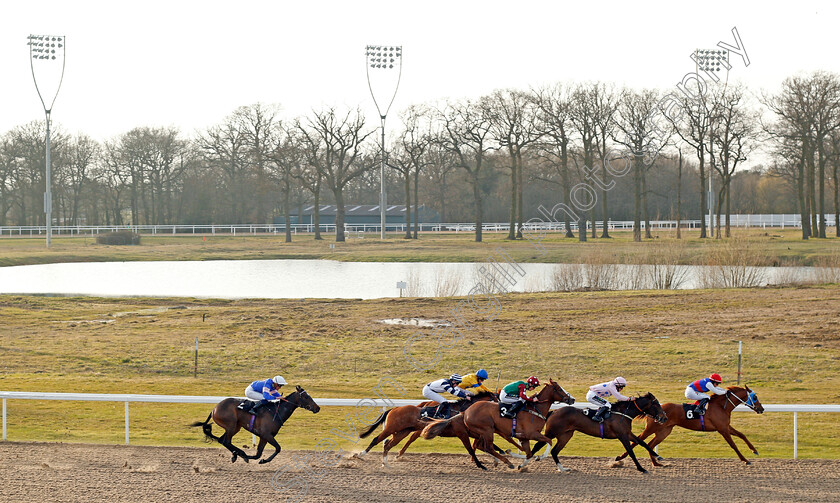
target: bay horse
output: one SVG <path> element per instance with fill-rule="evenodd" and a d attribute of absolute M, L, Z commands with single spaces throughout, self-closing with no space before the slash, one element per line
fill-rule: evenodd
<path fill-rule="evenodd" d="M 369 452 L 373 447 L 387 438 L 391 437 L 384 445 L 383 459 L 382 464 L 388 466 L 387 458 L 389 450 L 393 448 L 404 438 L 412 432 L 419 432 L 430 423 L 431 419 L 423 418 L 421 414 L 424 407 L 437 407 L 437 402 L 429 401 L 415 406 L 411 405 L 401 406 L 386 410 L 371 426 L 359 434 L 360 438 L 367 438 L 380 424 L 384 423 L 382 432 L 373 439 L 365 450 L 356 454 L 356 458 L 361 458 Z M 475 403 L 483 401 L 493 401 L 497 399 L 495 394 L 483 391 L 473 396 L 470 400 L 462 399 L 451 404 L 458 415 Z M 398 454 L 402 455 L 407 447 L 419 434 L 414 436 Z"/>
<path fill-rule="evenodd" d="M 649 422 L 664 423 L 668 418 L 657 400 L 651 393 L 627 401 L 620 401 L 612 405 L 609 417 L 601 423 L 595 422 L 583 410 L 571 407 L 563 407 L 553 412 L 546 423 L 545 436 L 557 440 L 550 452 L 556 464 L 558 471 L 571 471 L 559 462 L 558 454 L 568 442 L 577 430 L 588 435 L 605 439 L 619 439 L 635 463 L 638 471 L 645 473 L 632 450 L 631 440 L 646 448 L 654 456 L 653 449 L 632 433 L 632 420 L 641 415 L 647 416 Z M 534 447 L 533 452 L 538 452 L 546 442 L 540 441 Z M 529 457 L 510 453 L 515 457 L 525 458 L 522 467 L 529 462 Z M 547 451 L 539 460 L 549 456 Z M 594 416 L 594 408 L 587 411 Z"/>
<path fill-rule="evenodd" d="M 758 414 L 762 414 L 764 409 L 757 396 L 748 386 L 743 387 L 729 386 L 725 395 L 712 395 L 708 404 L 705 416 L 696 417 L 692 419 L 687 418 L 683 404 L 667 403 L 661 405 L 668 415 L 668 421 L 663 424 L 658 424 L 648 419 L 644 430 L 639 437 L 642 441 L 653 433 L 654 439 L 648 444 L 653 448 L 666 439 L 676 425 L 694 431 L 717 431 L 746 465 L 752 464 L 741 453 L 732 438 L 733 434 L 745 442 L 754 455 L 759 453 L 742 432 L 735 429 L 730 425 L 731 413 L 737 405 L 743 404 Z M 615 458 L 615 466 L 619 466 L 626 453 Z M 658 461 L 651 452 L 651 458 L 655 466 L 663 466 Z"/>
<path fill-rule="evenodd" d="M 210 440 L 216 440 L 233 453 L 231 462 L 235 462 L 239 456 L 247 463 L 251 459 L 257 459 L 261 457 L 266 443 L 270 444 L 275 448 L 275 452 L 265 459 L 259 460 L 260 464 L 270 462 L 282 449 L 274 438 L 284 423 L 299 406 L 314 413 L 318 413 L 321 409 L 302 387 L 296 385 L 296 391 L 260 408 L 256 416 L 238 409 L 238 405 L 244 400 L 235 398 L 227 398 L 218 403 L 204 422 L 195 422 L 189 426 L 193 427 L 202 426 L 206 437 Z M 260 438 L 256 454 L 249 457 L 243 450 L 232 444 L 232 437 L 243 428 Z M 218 425 L 226 431 L 219 437 L 212 435 L 211 418 Z"/>
<path fill-rule="evenodd" d="M 512 419 L 500 416 L 499 405 L 486 402 L 479 403 L 463 412 L 463 420 L 470 433 L 476 437 L 474 446 L 490 454 L 506 464 L 510 468 L 514 468 L 513 464 L 505 457 L 493 449 L 493 435 L 498 434 L 531 457 L 530 440 L 552 442 L 541 433 L 551 406 L 554 402 L 573 403 L 575 399 L 570 395 L 557 383 L 551 379 L 536 396 L 536 403 L 526 403 L 525 407 L 517 413 L 515 433 Z M 436 421 L 425 428 L 422 433 L 423 438 L 430 439 L 439 435 L 455 418 L 443 421 Z M 514 436 L 521 440 L 521 444 L 514 440 Z"/>

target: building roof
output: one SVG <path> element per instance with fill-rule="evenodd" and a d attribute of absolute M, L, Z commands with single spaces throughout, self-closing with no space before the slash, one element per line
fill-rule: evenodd
<path fill-rule="evenodd" d="M 380 215 L 380 205 L 367 205 L 345 204 L 345 216 L 376 216 Z M 406 209 L 406 205 L 387 205 L 386 212 L 386 216 L 396 216 L 405 215 Z M 336 215 L 337 208 L 336 205 L 320 205 L 319 215 Z M 308 205 L 303 208 L 302 215 L 306 216 L 314 214 L 314 205 Z M 296 208 L 291 210 L 290 215 L 298 216 L 298 211 Z M 420 205 L 420 211 L 424 211 L 425 205 Z"/>

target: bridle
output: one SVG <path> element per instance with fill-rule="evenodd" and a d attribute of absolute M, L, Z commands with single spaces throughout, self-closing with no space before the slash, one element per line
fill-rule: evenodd
<path fill-rule="evenodd" d="M 757 396 L 754 391 L 745 389 L 747 392 L 747 400 L 743 400 L 733 392 L 731 390 L 727 390 L 726 397 L 727 400 L 733 407 L 734 410 L 739 404 L 734 403 L 731 399 L 731 397 L 735 397 L 739 402 L 754 411 L 756 411 L 755 406 L 758 401 Z"/>
<path fill-rule="evenodd" d="M 643 409 L 638 405 L 637 400 L 641 398 L 642 397 L 636 397 L 629 401 L 636 407 L 636 408 L 639 412 L 647 417 L 653 418 L 655 422 L 661 422 L 657 419 L 657 415 L 652 414 Z M 651 401 L 652 405 L 653 401 Z M 626 416 L 624 417 L 628 417 L 630 416 Z"/>
<path fill-rule="evenodd" d="M 311 412 L 313 412 L 312 408 L 308 405 L 304 405 L 289 400 L 282 396 L 277 399 L 283 401 L 292 405 L 297 408 L 302 408 Z M 297 393 L 299 397 L 300 395 L 305 394 L 305 391 L 296 391 L 291 394 Z M 274 417 L 277 418 L 277 413 L 279 410 L 279 406 L 275 411 Z"/>

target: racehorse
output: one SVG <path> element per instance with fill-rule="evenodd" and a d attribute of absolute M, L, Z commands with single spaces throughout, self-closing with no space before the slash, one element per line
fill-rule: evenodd
<path fill-rule="evenodd" d="M 384 444 L 383 465 L 387 466 L 388 452 L 410 433 L 420 431 L 429 424 L 430 419 L 423 418 L 421 414 L 424 407 L 437 407 L 436 401 L 423 402 L 417 406 L 410 405 L 395 407 L 386 411 L 368 428 L 360 434 L 360 438 L 367 438 L 378 426 L 384 422 L 383 431 L 375 437 L 364 451 L 356 454 L 359 458 L 365 455 L 377 444 L 390 436 L 391 438 Z M 464 399 L 456 401 L 453 405 L 455 410 L 459 413 L 464 411 L 474 403 L 482 401 L 496 400 L 496 394 L 482 391 L 474 396 L 469 400 Z M 400 453 L 401 456 L 406 448 L 416 437 L 415 435 L 403 448 Z"/>
<path fill-rule="evenodd" d="M 644 473 L 648 472 L 639 463 L 632 449 L 631 440 L 643 446 L 654 456 L 654 450 L 632 433 L 632 419 L 643 414 L 647 417 L 649 422 L 664 423 L 668 418 L 657 400 L 651 393 L 630 400 L 618 402 L 612 406 L 610 416 L 601 423 L 594 422 L 583 410 L 570 407 L 564 407 L 553 412 L 549 417 L 546 425 L 545 436 L 558 440 L 550 452 L 557 466 L 558 471 L 570 471 L 559 462 L 558 454 L 568 442 L 577 430 L 591 436 L 609 439 L 619 439 L 635 463 L 638 470 Z M 534 447 L 533 452 L 537 453 L 543 445 L 551 442 L 538 442 Z M 510 454 L 515 457 L 526 458 L 522 466 L 526 465 L 529 461 L 528 457 L 515 454 Z M 588 409 L 588 413 L 594 415 L 594 409 Z M 547 451 L 540 459 L 549 456 Z"/>
<path fill-rule="evenodd" d="M 483 402 L 464 411 L 463 420 L 470 433 L 476 436 L 475 447 L 487 452 L 506 464 L 510 468 L 514 468 L 508 459 L 493 449 L 493 434 L 498 434 L 531 457 L 530 440 L 544 441 L 550 444 L 550 439 L 541 434 L 550 406 L 555 402 L 574 403 L 574 398 L 552 379 L 536 396 L 537 400 L 536 404 L 526 403 L 526 407 L 517 413 L 515 431 L 513 419 L 500 416 L 499 405 Z M 422 433 L 423 438 L 430 439 L 439 435 L 454 419 L 436 421 L 425 428 Z M 513 439 L 514 435 L 523 441 L 519 444 Z"/>
<path fill-rule="evenodd" d="M 266 443 L 270 443 L 275 448 L 275 452 L 265 459 L 259 460 L 260 464 L 269 462 L 280 452 L 281 448 L 274 438 L 279 430 L 296 408 L 300 407 L 315 413 L 319 412 L 320 408 L 301 386 L 296 386 L 296 391 L 261 408 L 255 416 L 236 408 L 244 400 L 235 398 L 226 398 L 216 405 L 204 422 L 197 422 L 190 425 L 194 427 L 201 426 L 208 439 L 216 440 L 233 453 L 231 462 L 235 462 L 239 456 L 248 463 L 250 459 L 257 459 L 261 457 Z M 256 454 L 249 457 L 244 451 L 233 445 L 232 438 L 242 427 L 260 438 Z M 214 422 L 226 431 L 220 438 L 212 434 L 211 417 Z"/>
<path fill-rule="evenodd" d="M 752 464 L 741 453 L 735 444 L 731 435 L 735 435 L 743 440 L 754 454 L 758 455 L 757 451 L 744 434 L 733 428 L 730 424 L 732 410 L 738 405 L 743 404 L 759 414 L 765 412 L 754 391 L 746 387 L 729 386 L 725 395 L 713 395 L 708 403 L 706 415 L 687 419 L 684 404 L 666 403 L 662 406 L 668 417 L 668 421 L 663 424 L 657 424 L 648 418 L 645 429 L 639 437 L 642 441 L 652 434 L 656 437 L 648 443 L 652 449 L 667 437 L 675 426 L 680 426 L 687 429 L 697 431 L 715 431 L 719 432 L 742 461 L 748 465 Z M 626 453 L 616 457 L 616 466 L 620 466 Z M 651 458 L 655 466 L 662 466 L 658 461 L 651 452 Z"/>

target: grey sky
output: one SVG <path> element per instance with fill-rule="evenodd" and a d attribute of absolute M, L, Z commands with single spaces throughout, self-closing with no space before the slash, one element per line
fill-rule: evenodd
<path fill-rule="evenodd" d="M 735 57 L 729 79 L 744 81 L 752 90 L 776 89 L 785 76 L 820 69 L 840 72 L 840 61 L 836 53 L 838 4 L 827 2 L 706 2 L 701 5 L 666 2 L 566 2 L 438 1 L 410 2 L 376 1 L 334 2 L 128 0 L 124 1 L 49 1 L 5 3 L 0 21 L 0 64 L 4 89 L 0 97 L 0 132 L 44 116 L 30 74 L 26 37 L 30 32 L 67 35 L 67 61 L 64 83 L 53 110 L 53 120 L 69 132 L 84 131 L 100 141 L 139 126 L 178 126 L 186 133 L 218 123 L 236 107 L 260 102 L 281 104 L 286 114 L 298 115 L 323 105 L 360 106 L 374 126 L 377 117 L 365 79 L 364 48 L 368 43 L 401 44 L 405 55 L 402 83 L 391 114 L 408 105 L 450 97 L 477 97 L 496 88 L 534 86 L 557 81 L 603 80 L 632 86 L 672 89 L 694 66 L 688 56 L 696 48 L 713 48 L 720 41 L 734 43 L 730 29 L 737 27 L 752 64 L 748 67 Z"/>

